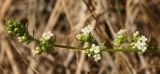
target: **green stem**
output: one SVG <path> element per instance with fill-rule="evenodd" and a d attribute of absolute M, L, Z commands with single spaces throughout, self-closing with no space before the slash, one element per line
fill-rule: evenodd
<path fill-rule="evenodd" d="M 140 50 L 128 48 L 118 49 L 113 49 L 107 48 L 103 48 L 102 51 L 115 52 L 138 52 Z"/>
<path fill-rule="evenodd" d="M 160 52 L 160 48 L 156 47 L 151 47 L 148 49 L 152 52 Z"/>
<path fill-rule="evenodd" d="M 128 48 L 127 50 L 127 48 L 119 49 L 115 49 L 103 48 L 102 51 L 115 52 L 138 52 L 138 50 L 136 49 L 132 49 Z M 88 48 L 83 48 L 70 46 L 64 45 L 54 44 L 55 47 L 65 48 L 69 49 L 73 49 L 84 50 Z"/>
<path fill-rule="evenodd" d="M 63 48 L 72 49 L 84 50 L 88 48 L 83 48 L 70 46 L 64 45 L 54 44 L 55 47 L 59 47 Z"/>
<path fill-rule="evenodd" d="M 107 51 L 107 52 L 138 52 L 139 50 L 136 49 L 132 49 L 132 48 L 122 48 L 122 49 L 118 49 L 118 48 L 117 49 L 113 49 L 113 48 L 102 48 L 102 51 Z M 59 45 L 59 44 L 54 44 L 54 47 L 67 48 L 67 49 L 77 49 L 77 50 L 85 50 L 88 49 L 89 47 L 86 47 L 86 48 L 81 48 L 81 47 L 68 46 L 68 45 Z M 157 51 L 156 49 L 159 49 L 159 48 L 154 48 L 153 46 L 151 49 L 153 49 L 151 51 Z M 34 38 L 32 38 L 34 41 L 38 42 L 38 40 Z M 153 50 L 154 49 L 154 50 Z"/>

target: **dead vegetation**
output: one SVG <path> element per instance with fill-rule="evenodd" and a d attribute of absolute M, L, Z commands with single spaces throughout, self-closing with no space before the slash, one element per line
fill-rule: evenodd
<path fill-rule="evenodd" d="M 75 39 L 75 35 L 79 32 L 81 28 L 88 24 L 94 24 L 96 27 L 94 34 L 94 36 L 99 42 L 97 43 L 101 44 L 104 42 L 107 47 L 112 48 L 112 41 L 114 37 L 116 32 L 120 29 L 127 29 L 131 33 L 138 29 L 142 34 L 147 36 L 151 36 L 152 45 L 159 46 L 160 38 L 159 39 L 160 33 L 160 1 L 158 0 L 0 0 L 0 74 L 160 74 L 160 56 L 157 52 L 153 54 L 148 53 L 142 56 L 135 53 L 126 53 L 118 52 L 114 53 L 104 52 L 102 60 L 98 62 L 94 62 L 93 60 L 86 57 L 84 53 L 77 52 L 77 51 L 58 48 L 52 54 L 48 55 L 44 54 L 39 56 L 33 57 L 30 50 L 34 48 L 34 43 L 30 44 L 22 44 L 7 34 L 5 29 L 5 25 L 4 23 L 6 18 L 13 18 L 19 21 L 28 23 L 28 29 L 32 35 L 33 29 L 35 32 L 35 36 L 36 38 L 40 37 L 43 32 L 50 30 L 57 36 L 57 43 L 66 45 L 79 46 L 83 46 L 87 45 L 79 42 Z"/>

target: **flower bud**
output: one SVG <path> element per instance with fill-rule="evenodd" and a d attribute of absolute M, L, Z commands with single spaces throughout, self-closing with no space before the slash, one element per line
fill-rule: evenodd
<path fill-rule="evenodd" d="M 9 30 L 7 31 L 9 34 L 13 32 Z"/>
<path fill-rule="evenodd" d="M 21 37 L 18 37 L 18 41 L 21 42 L 23 41 Z"/>
<path fill-rule="evenodd" d="M 137 30 L 133 35 L 133 37 L 138 37 L 140 34 Z"/>
<path fill-rule="evenodd" d="M 116 35 L 116 36 L 113 42 L 114 46 L 116 46 L 116 48 L 120 48 L 121 45 L 127 41 L 127 36 L 125 34 L 126 30 L 120 30 Z"/>
<path fill-rule="evenodd" d="M 22 36 L 22 40 L 24 41 L 28 38 L 26 36 Z"/>

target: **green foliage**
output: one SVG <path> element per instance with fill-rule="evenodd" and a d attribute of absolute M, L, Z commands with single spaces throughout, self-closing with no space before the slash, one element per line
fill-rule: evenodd
<path fill-rule="evenodd" d="M 7 19 L 6 22 L 6 26 L 7 32 L 13 36 L 18 37 L 19 42 L 27 42 L 27 43 L 31 42 L 32 38 L 33 39 L 31 35 L 30 36 L 27 28 L 27 25 L 22 23 L 20 23 L 12 19 Z"/>

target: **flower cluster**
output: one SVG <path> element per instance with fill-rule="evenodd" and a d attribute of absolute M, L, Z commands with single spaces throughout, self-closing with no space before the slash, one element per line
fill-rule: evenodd
<path fill-rule="evenodd" d="M 31 35 L 29 35 L 26 24 L 21 23 L 17 22 L 14 20 L 6 20 L 6 28 L 8 33 L 14 36 L 18 37 L 18 41 L 21 42 L 27 42 L 28 43 L 33 39 Z"/>
<path fill-rule="evenodd" d="M 51 53 L 51 51 L 55 48 L 53 48 L 55 41 L 55 36 L 49 31 L 45 33 L 43 33 L 42 37 L 38 40 L 38 44 L 36 48 L 32 50 L 32 51 L 34 55 L 38 55 L 42 53 L 43 52 L 47 53 Z"/>
<path fill-rule="evenodd" d="M 86 27 L 81 29 L 81 33 L 77 35 L 76 36 L 76 37 L 78 40 L 92 43 L 94 42 L 94 40 L 91 34 L 92 30 L 93 32 L 94 27 L 90 25 L 89 25 Z"/>
<path fill-rule="evenodd" d="M 133 48 L 136 48 L 142 52 L 145 52 L 147 50 L 148 44 L 148 39 L 144 36 L 140 36 L 138 31 L 136 31 L 133 36 L 133 44 L 132 42 Z"/>
<path fill-rule="evenodd" d="M 140 34 L 137 30 L 134 34 L 133 32 L 133 38 L 132 36 L 131 40 L 127 39 L 127 37 L 125 33 L 126 30 L 120 30 L 116 35 L 115 40 L 112 42 L 114 42 L 114 46 L 117 48 L 121 48 L 122 44 L 125 44 L 125 45 L 125 48 L 127 46 L 128 48 L 132 48 L 136 50 L 138 50 L 144 53 L 147 49 L 148 45 L 148 39 L 144 36 L 140 35 Z M 128 45 L 126 45 L 126 44 L 130 44 Z"/>
<path fill-rule="evenodd" d="M 113 48 L 115 50 L 109 49 L 108 49 L 102 46 L 98 46 L 96 42 L 97 42 L 94 38 L 91 33 L 94 29 L 94 27 L 90 25 L 89 25 L 86 27 L 82 28 L 81 33 L 76 35 L 76 38 L 81 41 L 90 43 L 89 44 L 89 47 L 85 48 L 81 48 L 69 46 L 55 44 L 55 40 L 56 40 L 55 36 L 51 33 L 51 31 L 46 32 L 42 34 L 41 38 L 37 39 L 36 39 L 29 34 L 26 24 L 21 23 L 17 22 L 14 20 L 7 20 L 6 22 L 6 26 L 7 32 L 13 36 L 17 37 L 19 42 L 28 42 L 35 41 L 37 44 L 36 48 L 32 50 L 33 55 L 38 55 L 44 52 L 45 53 L 51 53 L 54 48 L 54 47 L 58 47 L 72 49 L 80 49 L 84 50 L 86 54 L 90 57 L 94 58 L 95 62 L 96 61 L 100 60 L 102 55 L 102 51 L 126 51 L 126 49 L 127 47 L 127 51 L 131 51 L 130 49 L 132 49 L 132 51 L 139 51 L 143 53 L 146 51 L 149 46 L 149 41 L 146 37 L 142 35 L 137 31 L 133 34 L 133 37 L 127 39 L 126 30 L 121 30 L 117 33 L 113 42 L 114 47 L 115 45 L 115 49 Z M 123 49 L 124 47 L 125 49 Z"/>
<path fill-rule="evenodd" d="M 126 30 L 120 30 L 116 35 L 116 36 L 113 42 L 114 46 L 119 47 L 120 47 L 120 45 L 124 43 L 125 41 L 126 43 L 127 38 L 126 40 L 126 35 L 125 34 Z"/>
<path fill-rule="evenodd" d="M 82 33 L 84 34 L 88 34 L 92 32 L 94 28 L 93 26 L 89 25 L 88 26 L 82 29 L 81 30 Z"/>
<path fill-rule="evenodd" d="M 13 36 L 17 37 L 18 41 L 21 42 L 26 42 L 28 43 L 32 41 L 36 41 L 37 43 L 37 47 L 34 49 L 32 51 L 34 55 L 41 54 L 43 52 L 50 53 L 53 48 L 55 40 L 54 36 L 55 37 L 50 31 L 49 31 L 43 34 L 41 38 L 39 39 L 35 39 L 30 35 L 29 34 L 26 24 L 21 23 L 17 22 L 14 20 L 6 20 L 6 26 L 7 32 Z"/>
<path fill-rule="evenodd" d="M 85 53 L 90 57 L 93 57 L 95 61 L 97 61 L 101 59 L 101 52 L 100 47 L 95 45 L 96 44 L 92 44 L 91 48 L 86 49 Z"/>
<path fill-rule="evenodd" d="M 81 29 L 81 33 L 77 35 L 76 36 L 77 39 L 81 41 L 88 42 L 91 44 L 91 47 L 86 49 L 85 52 L 89 57 L 93 57 L 95 61 L 97 61 L 101 59 L 101 54 L 100 47 L 95 45 L 96 41 L 95 40 L 91 34 L 92 30 L 93 32 L 94 27 L 90 25 L 88 25 L 88 26 Z"/>

